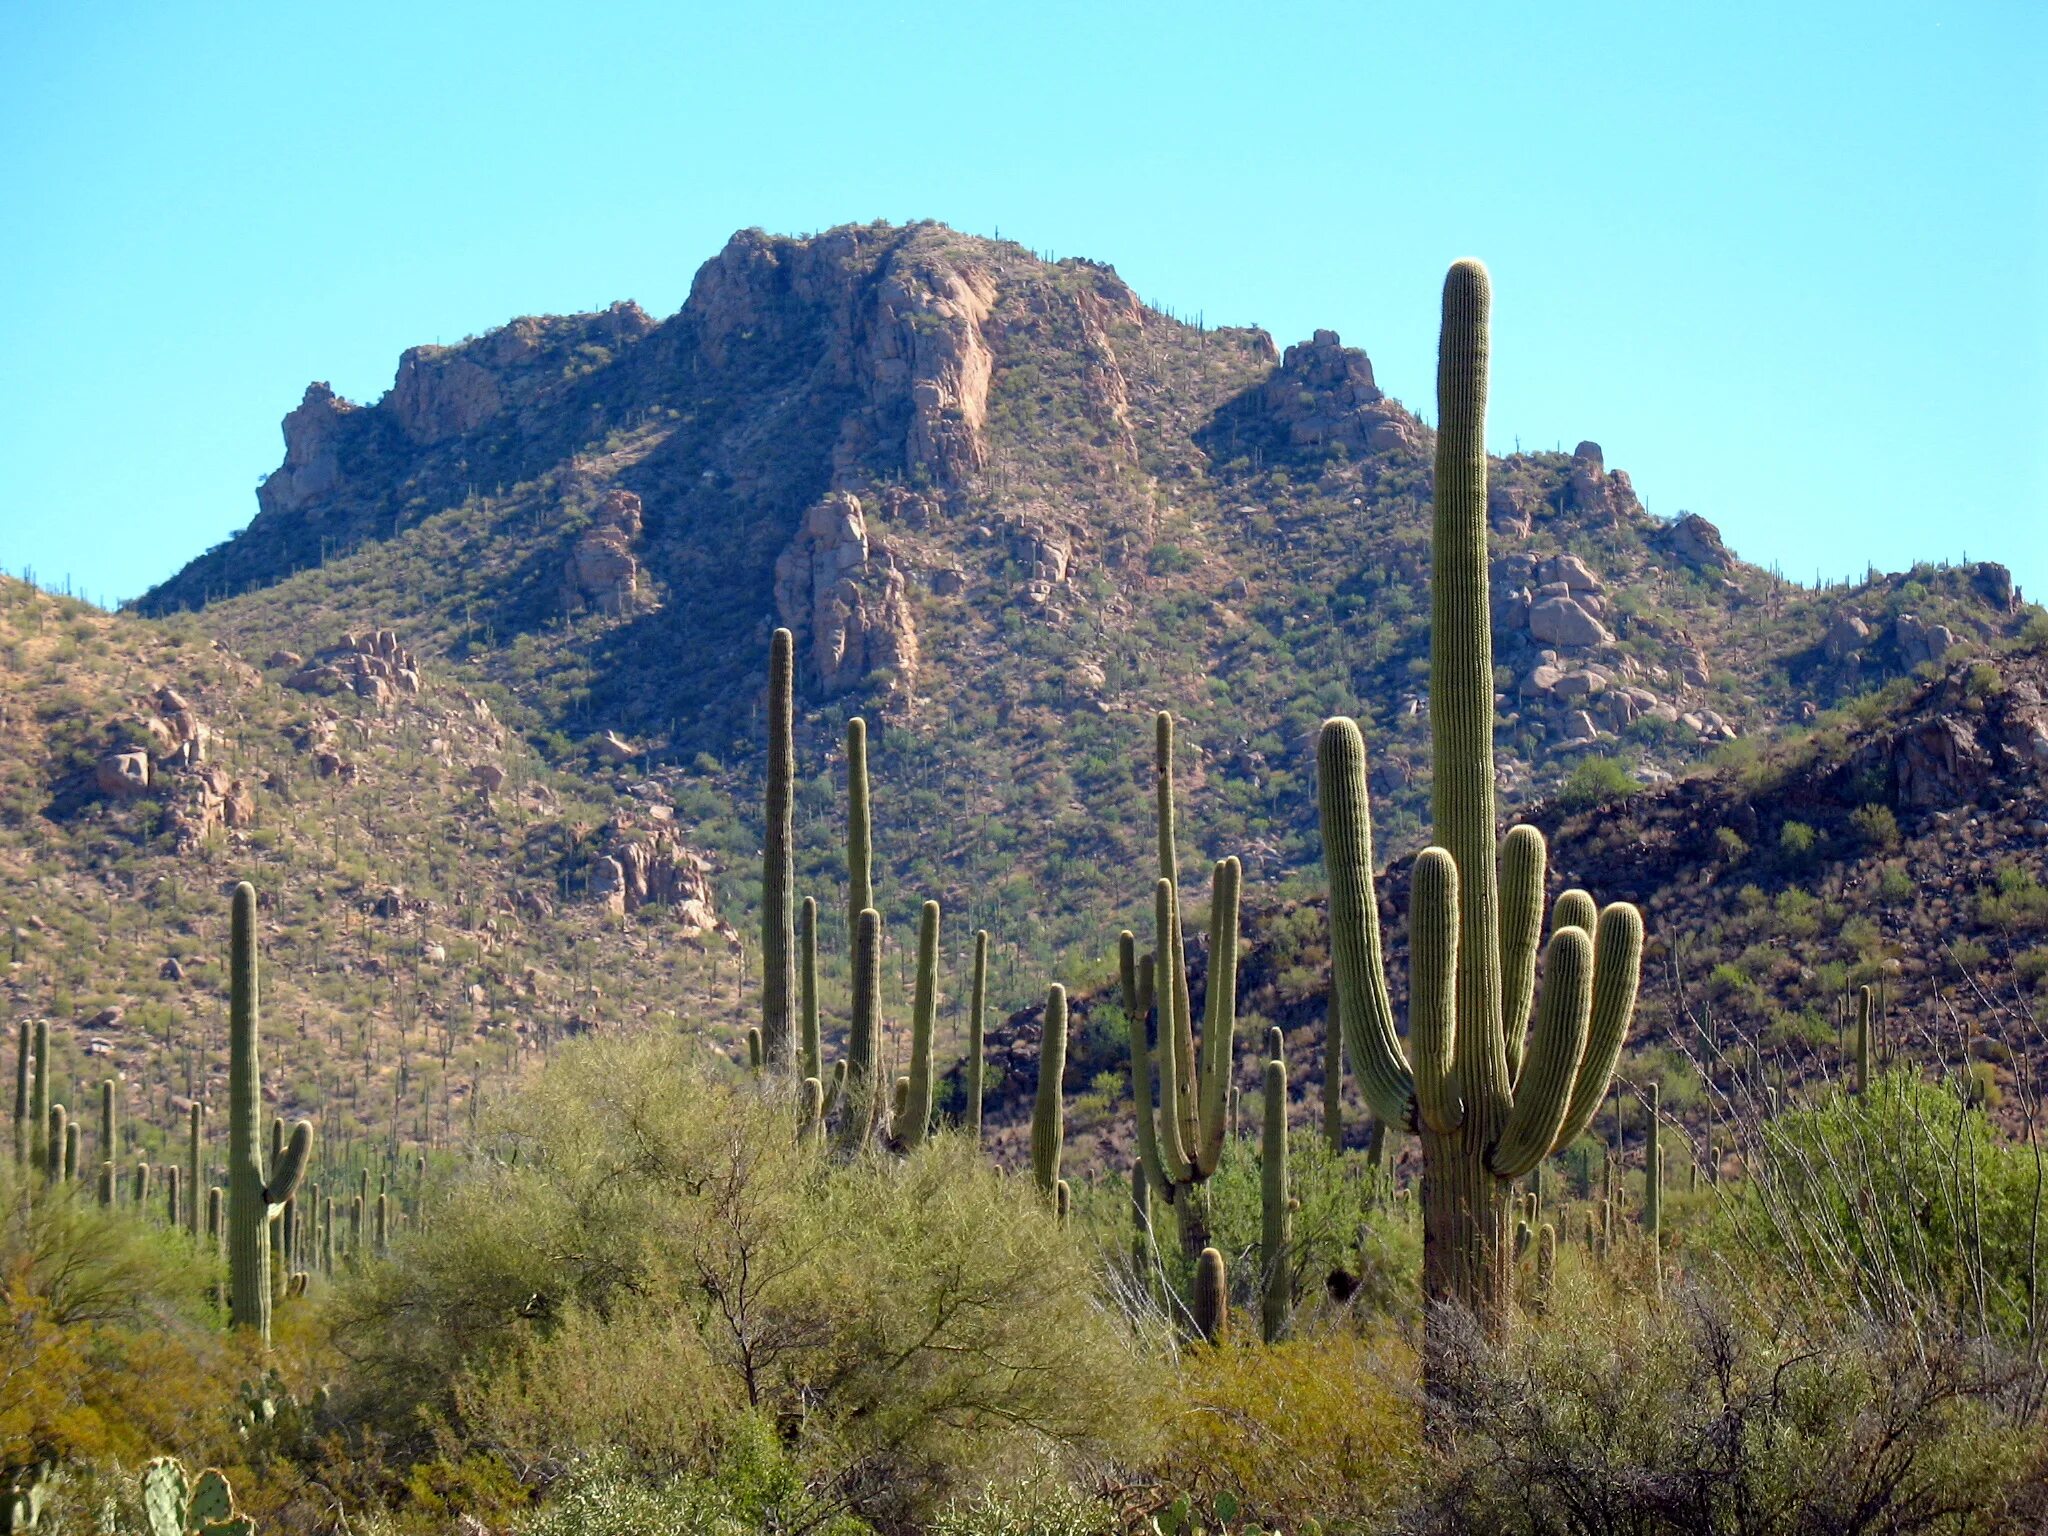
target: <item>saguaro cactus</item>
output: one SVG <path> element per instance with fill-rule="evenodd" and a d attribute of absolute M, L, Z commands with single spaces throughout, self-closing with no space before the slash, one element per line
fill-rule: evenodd
<path fill-rule="evenodd" d="M 114 1078 L 105 1078 L 100 1085 L 100 1118 L 99 1141 L 100 1155 L 103 1161 L 117 1160 L 117 1085 Z"/>
<path fill-rule="evenodd" d="M 288 1143 L 266 1178 L 259 1136 L 262 1119 L 255 890 L 244 881 L 234 889 L 231 908 L 228 1234 L 232 1325 L 254 1329 L 267 1345 L 271 1321 L 270 1225 L 295 1190 L 306 1165 L 312 1138 L 312 1124 L 302 1119 L 292 1129 Z"/>
<path fill-rule="evenodd" d="M 964 1067 L 967 1127 L 971 1144 L 979 1148 L 982 1135 L 985 1088 L 985 1024 L 989 937 L 986 929 L 975 932 L 970 985 L 966 1056 Z"/>
<path fill-rule="evenodd" d="M 788 1075 L 794 1059 L 796 979 L 794 932 L 793 793 L 795 771 L 793 637 L 787 628 L 776 628 L 771 639 L 768 712 L 769 730 L 763 856 L 762 930 L 762 1037 L 767 1069 L 778 1079 Z"/>
<path fill-rule="evenodd" d="M 1264 1114 L 1261 1156 L 1262 1172 L 1262 1231 L 1260 1255 L 1263 1272 L 1262 1338 L 1269 1344 L 1279 1341 L 1287 1331 L 1292 1303 L 1287 1114 L 1287 1075 L 1284 1063 L 1276 1059 L 1267 1062 L 1264 1074 Z"/>
<path fill-rule="evenodd" d="M 1343 1145 L 1342 1092 L 1343 1055 L 1340 1011 L 1335 995 L 1335 986 L 1333 982 L 1326 1015 L 1322 1091 L 1322 1117 L 1324 1138 L 1332 1152 L 1341 1152 Z"/>
<path fill-rule="evenodd" d="M 840 1092 L 841 1114 L 838 1137 L 841 1148 L 851 1151 L 866 1146 L 882 1110 L 882 1064 L 880 1059 L 882 930 L 880 916 L 870 907 L 858 913 L 853 931 L 852 966 L 852 1006 L 844 1084 Z"/>
<path fill-rule="evenodd" d="M 1174 731 L 1170 713 L 1155 716 L 1155 784 L 1158 872 L 1154 888 L 1155 943 L 1147 998 L 1141 998 L 1134 935 L 1120 934 L 1119 959 L 1130 1038 L 1133 1092 L 1140 1156 L 1157 1192 L 1176 1207 L 1184 1252 L 1195 1255 L 1208 1244 L 1205 1184 L 1218 1167 L 1228 1125 L 1236 1016 L 1236 982 L 1241 865 L 1230 857 L 1213 866 L 1204 1024 L 1199 1044 L 1195 1041 L 1179 902 L 1173 769 Z M 1149 1041 L 1145 1015 L 1156 1005 L 1157 1043 Z M 1153 1109 L 1155 1079 L 1158 1099 L 1156 1116 Z"/>
<path fill-rule="evenodd" d="M 186 1174 L 190 1194 L 189 1229 L 195 1241 L 200 1235 L 202 1214 L 200 1209 L 199 1192 L 204 1186 L 203 1147 L 203 1107 L 195 1101 L 188 1108 L 188 1144 Z"/>
<path fill-rule="evenodd" d="M 1871 986 L 1863 985 L 1857 992 L 1854 1032 L 1854 1070 L 1852 1082 L 1852 1093 L 1862 1096 L 1867 1090 L 1870 1078 L 1872 1050 L 1872 1012 L 1873 992 Z"/>
<path fill-rule="evenodd" d="M 937 900 L 927 900 L 921 907 L 916 962 L 909 1089 L 901 1121 L 894 1130 L 905 1149 L 920 1146 L 929 1134 L 933 1102 L 933 1043 L 938 1005 L 938 974 L 941 909 Z"/>
<path fill-rule="evenodd" d="M 50 1105 L 45 1120 L 45 1171 L 47 1179 L 52 1182 L 59 1182 L 66 1176 L 65 1153 L 69 1127 L 67 1110 L 62 1103 Z"/>
<path fill-rule="evenodd" d="M 1205 1247 L 1197 1257 L 1190 1311 L 1196 1331 L 1203 1340 L 1212 1345 L 1227 1343 L 1229 1319 L 1227 1272 L 1223 1255 L 1213 1247 Z"/>
<path fill-rule="evenodd" d="M 15 1092 L 13 1112 L 14 1152 L 16 1164 L 25 1164 L 30 1158 L 33 1138 L 30 1118 L 32 1106 L 33 1035 L 31 1022 L 24 1018 L 19 1025 Z"/>
<path fill-rule="evenodd" d="M 801 905 L 799 923 L 800 966 L 801 1068 L 804 1076 L 822 1080 L 822 1042 L 818 977 L 818 906 L 815 898 L 806 896 Z"/>
<path fill-rule="evenodd" d="M 1055 1197 L 1059 1181 L 1064 1129 L 1063 1081 L 1068 1043 L 1067 997 L 1064 986 L 1054 983 L 1048 990 L 1041 1037 L 1037 1091 L 1032 1122 L 1032 1166 L 1038 1187 L 1048 1198 Z"/>
<path fill-rule="evenodd" d="M 1460 261 L 1444 287 L 1433 547 L 1431 693 L 1434 845 L 1416 857 L 1410 895 L 1411 1029 L 1406 1053 L 1396 1032 L 1380 944 L 1365 747 L 1355 721 L 1326 721 L 1318 747 L 1319 796 L 1335 968 L 1347 1057 L 1375 1114 L 1419 1133 L 1424 1153 L 1425 1295 L 1435 1317 L 1446 1302 L 1466 1309 L 1492 1331 L 1504 1327 L 1512 1306 L 1512 1183 L 1585 1130 L 1605 1091 L 1633 1014 L 1640 964 L 1642 918 L 1631 905 L 1611 904 L 1586 931 L 1590 897 L 1563 904 L 1545 955 L 1534 1033 L 1526 1039 L 1541 926 L 1546 850 L 1539 831 L 1517 826 L 1496 846 L 1493 679 L 1489 605 L 1484 427 L 1490 282 L 1478 262 Z"/>
<path fill-rule="evenodd" d="M 873 872 L 871 794 L 867 758 L 867 735 L 865 721 L 857 716 L 849 719 L 846 728 L 846 747 L 848 782 L 846 857 L 848 877 L 847 922 L 849 948 L 857 941 L 860 912 L 875 908 Z"/>
<path fill-rule="evenodd" d="M 35 1026 L 35 1055 L 32 1097 L 32 1135 L 39 1138 L 33 1159 L 47 1163 L 49 1152 L 47 1137 L 51 1108 L 49 1028 L 47 1019 L 38 1019 Z"/>

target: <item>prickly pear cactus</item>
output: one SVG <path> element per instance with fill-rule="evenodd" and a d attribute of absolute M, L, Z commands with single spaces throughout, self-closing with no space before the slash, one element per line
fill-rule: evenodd
<path fill-rule="evenodd" d="M 149 1462 L 141 1477 L 144 1510 L 152 1536 L 255 1536 L 253 1520 L 235 1511 L 232 1493 L 223 1474 L 215 1468 L 203 1471 L 195 1482 L 189 1481 L 182 1465 L 173 1458 L 164 1457 Z"/>

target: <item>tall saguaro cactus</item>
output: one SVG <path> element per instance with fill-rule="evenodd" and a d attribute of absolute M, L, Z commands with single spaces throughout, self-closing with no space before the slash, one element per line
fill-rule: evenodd
<path fill-rule="evenodd" d="M 800 952 L 799 978 L 801 1031 L 800 1056 L 803 1077 L 822 1079 L 822 1042 L 818 977 L 818 907 L 815 897 L 806 896 L 802 903 L 798 925 Z"/>
<path fill-rule="evenodd" d="M 769 678 L 769 732 L 765 800 L 766 821 L 763 846 L 762 939 L 762 1036 L 766 1067 L 775 1078 L 788 1076 L 795 1056 L 795 1007 L 797 987 L 794 924 L 793 791 L 795 773 L 793 636 L 787 628 L 777 628 L 772 635 Z"/>
<path fill-rule="evenodd" d="M 255 1330 L 267 1345 L 271 1321 L 270 1227 L 298 1185 L 311 1148 L 312 1125 L 299 1120 L 266 1178 L 261 1143 L 262 1103 L 258 1054 L 259 1012 L 256 940 L 256 893 L 250 884 L 242 881 L 234 890 L 231 909 L 228 1218 L 231 1323 Z"/>
<path fill-rule="evenodd" d="M 1264 1108 L 1262 1150 L 1262 1230 L 1260 1256 L 1263 1273 L 1261 1329 L 1264 1342 L 1275 1343 L 1285 1335 L 1293 1306 L 1290 1243 L 1290 1197 L 1288 1173 L 1287 1074 L 1284 1061 L 1276 1059 L 1267 1062 L 1264 1074 Z"/>
<path fill-rule="evenodd" d="M 876 909 L 873 874 L 871 793 L 867 757 L 867 734 L 865 721 L 857 716 L 849 719 L 846 728 L 846 749 L 848 781 L 846 859 L 848 877 L 847 922 L 849 949 L 856 940 L 860 915 L 865 910 Z"/>
<path fill-rule="evenodd" d="M 894 1130 L 906 1150 L 921 1145 L 929 1133 L 933 1103 L 933 1042 L 938 1004 L 938 970 L 941 909 L 937 900 L 926 900 L 921 909 L 916 960 L 909 1089 L 902 1121 Z"/>
<path fill-rule="evenodd" d="M 1067 997 L 1064 986 L 1055 983 L 1049 988 L 1044 1013 L 1037 1086 L 1031 1133 L 1032 1167 L 1038 1187 L 1049 1199 L 1055 1196 L 1059 1185 L 1064 1132 L 1064 1108 L 1063 1087 L 1068 1041 Z"/>
<path fill-rule="evenodd" d="M 852 1003 L 844 1085 L 839 1095 L 842 1106 L 838 1140 L 843 1149 L 854 1152 L 866 1146 L 881 1113 L 883 1072 L 880 1049 L 881 1013 L 881 919 L 870 906 L 857 914 L 853 931 L 852 962 Z"/>
<path fill-rule="evenodd" d="M 190 1234 L 195 1240 L 200 1236 L 202 1217 L 198 1192 L 204 1187 L 203 1130 L 204 1111 L 200 1103 L 194 1102 L 188 1108 L 188 1140 L 186 1174 L 189 1191 L 189 1208 L 188 1223 Z"/>
<path fill-rule="evenodd" d="M 1172 715 L 1163 711 L 1156 716 L 1154 745 L 1157 876 L 1154 887 L 1154 941 L 1149 987 L 1141 987 L 1134 936 L 1120 934 L 1120 969 L 1130 1036 L 1133 1092 L 1141 1160 L 1157 1192 L 1176 1208 L 1184 1254 L 1194 1258 L 1209 1243 L 1205 1184 L 1218 1167 L 1228 1124 L 1236 1015 L 1236 983 L 1241 866 L 1234 856 L 1217 862 L 1212 869 L 1208 964 L 1203 1029 L 1198 1043 L 1194 1035 L 1179 894 Z M 1156 1007 L 1156 1043 L 1147 1038 L 1146 1015 Z"/>
<path fill-rule="evenodd" d="M 1618 902 L 1592 918 L 1590 897 L 1562 903 L 1546 950 L 1533 1034 L 1527 1029 L 1536 979 L 1547 851 L 1539 831 L 1517 826 L 1497 845 L 1484 432 L 1491 285 L 1483 265 L 1461 260 L 1448 273 L 1443 296 L 1433 547 L 1431 671 L 1432 807 L 1436 843 L 1415 860 L 1410 896 L 1410 1036 L 1405 1051 L 1395 1028 L 1380 941 L 1365 746 L 1354 720 L 1326 721 L 1318 746 L 1319 805 L 1345 1051 L 1374 1114 L 1418 1132 L 1424 1154 L 1424 1294 L 1437 1318 L 1444 1304 L 1460 1306 L 1493 1331 L 1505 1326 L 1513 1303 L 1513 1182 L 1584 1131 L 1604 1095 L 1634 1012 L 1643 926 L 1635 908 Z"/>
<path fill-rule="evenodd" d="M 33 1139 L 30 1121 L 32 1102 L 32 1065 L 33 1035 L 31 1021 L 24 1019 L 19 1023 L 15 1094 L 13 1112 L 14 1158 L 18 1165 L 27 1163 L 30 1157 Z"/>
<path fill-rule="evenodd" d="M 100 1085 L 100 1116 L 99 1151 L 102 1161 L 117 1161 L 117 1105 L 118 1093 L 116 1079 L 106 1077 Z"/>
<path fill-rule="evenodd" d="M 966 1097 L 966 1123 L 971 1144 L 979 1148 L 982 1136 L 985 1089 L 985 1025 L 989 940 L 988 930 L 980 929 L 975 932 L 970 984 L 966 1055 L 964 1074 Z"/>
<path fill-rule="evenodd" d="M 49 1028 L 48 1019 L 38 1019 L 35 1026 L 35 1056 L 32 1095 L 32 1133 L 37 1139 L 33 1160 L 46 1161 L 48 1157 L 47 1131 L 51 1110 L 51 1085 Z"/>

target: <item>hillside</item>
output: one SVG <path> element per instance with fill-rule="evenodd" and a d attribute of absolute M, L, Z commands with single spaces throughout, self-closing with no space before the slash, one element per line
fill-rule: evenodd
<path fill-rule="evenodd" d="M 1377 744 L 1385 844 L 1412 848 L 1421 827 L 1428 425 L 1377 387 L 1367 355 L 1325 331 L 1282 352 L 1262 331 L 1196 328 L 1143 306 L 1111 268 L 921 225 L 847 227 L 802 240 L 744 231 L 702 269 L 681 312 L 659 323 L 630 304 L 591 315 L 522 320 L 456 346 L 408 350 L 385 397 L 360 407 L 315 384 L 285 422 L 286 452 L 249 527 L 144 598 L 146 614 L 205 607 L 205 625 L 247 654 L 314 649 L 342 631 L 387 629 L 469 687 L 502 686 L 511 722 L 559 764 L 593 733 L 618 732 L 669 785 L 753 826 L 761 659 L 769 627 L 787 623 L 799 637 L 806 883 L 830 878 L 835 744 L 849 712 L 877 715 L 882 864 L 895 923 L 925 895 L 1023 945 L 1043 969 L 1059 954 L 1096 954 L 1141 900 L 1145 720 L 1163 706 L 1187 720 L 1189 805 L 1213 847 L 1243 854 L 1255 885 L 1283 884 L 1314 859 L 1302 747 L 1324 714 L 1359 713 Z M 1494 464 L 1503 776 L 1511 799 L 1541 797 L 1586 755 L 1615 756 L 1646 783 L 1683 771 L 1729 739 L 1766 737 L 1921 664 L 2013 635 L 2027 615 L 1999 566 L 1877 575 L 1855 588 L 1811 592 L 1734 558 L 1705 519 L 1654 517 L 1590 441 L 1570 453 L 1521 453 Z"/>

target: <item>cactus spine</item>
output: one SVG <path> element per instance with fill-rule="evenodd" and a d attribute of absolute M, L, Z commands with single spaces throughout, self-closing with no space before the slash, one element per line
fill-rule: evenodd
<path fill-rule="evenodd" d="M 259 1009 L 256 940 L 256 897 L 253 887 L 245 881 L 235 887 L 231 906 L 228 1237 L 230 1266 L 230 1306 L 233 1326 L 253 1329 L 268 1344 L 272 1303 L 269 1228 L 300 1181 L 311 1145 L 312 1126 L 303 1119 L 293 1128 L 288 1145 L 266 1178 L 259 1138 L 262 1110 L 259 1059 Z"/>
<path fill-rule="evenodd" d="M 1055 1196 L 1059 1185 L 1064 1126 L 1063 1082 L 1068 1042 L 1067 998 L 1064 986 L 1054 983 L 1048 990 L 1041 1038 L 1037 1091 L 1032 1123 L 1031 1145 L 1034 1176 L 1041 1192 L 1050 1198 Z"/>
<path fill-rule="evenodd" d="M 801 1067 L 804 1077 L 823 1080 L 822 1043 L 818 978 L 818 906 L 815 898 L 806 896 L 801 906 L 799 924 L 801 1048 Z"/>
<path fill-rule="evenodd" d="M 1199 1336 L 1212 1346 L 1227 1343 L 1229 1319 L 1227 1272 L 1222 1253 L 1213 1247 L 1204 1247 L 1197 1259 L 1191 1303 L 1192 1320 Z"/>
<path fill-rule="evenodd" d="M 1407 1051 L 1396 1033 L 1380 945 L 1364 741 L 1353 720 L 1326 721 L 1318 747 L 1320 815 L 1330 892 L 1332 938 L 1347 1057 L 1375 1115 L 1418 1131 L 1424 1151 L 1425 1297 L 1431 1304 L 1456 1303 L 1495 1333 L 1506 1326 L 1512 1303 L 1512 1183 L 1584 1130 L 1605 1091 L 1632 1015 L 1640 965 L 1642 921 L 1633 907 L 1617 903 L 1598 915 L 1593 933 L 1574 923 L 1553 927 L 1533 1033 L 1525 1040 L 1541 923 L 1546 849 L 1534 828 L 1517 827 L 1497 846 L 1484 428 L 1490 286 L 1483 266 L 1463 260 L 1451 268 L 1443 293 L 1433 551 L 1431 658 L 1432 812 L 1437 843 L 1415 861 L 1411 897 L 1411 1028 Z"/>
<path fill-rule="evenodd" d="M 971 1144 L 978 1148 L 982 1137 L 985 1084 L 985 1023 L 989 936 L 986 929 L 975 932 L 971 973 L 966 1055 L 964 1069 L 967 1127 Z"/>
<path fill-rule="evenodd" d="M 1265 1343 L 1278 1342 L 1287 1332 L 1292 1303 L 1287 1127 L 1287 1077 L 1285 1063 L 1276 1059 L 1267 1062 L 1264 1074 L 1264 1113 L 1262 1147 L 1262 1221 L 1261 1258 L 1264 1274 L 1261 1332 Z"/>
<path fill-rule="evenodd" d="M 787 628 L 777 628 L 772 635 L 769 680 L 769 735 L 765 801 L 766 822 L 763 854 L 762 937 L 762 1039 L 767 1068 L 778 1079 L 789 1074 L 795 1055 L 794 1013 L 797 987 L 794 929 L 793 791 L 795 773 L 793 636 Z"/>
<path fill-rule="evenodd" d="M 933 1102 L 933 1042 L 938 1004 L 939 933 L 942 908 L 936 900 L 927 900 L 921 907 L 917 947 L 909 1088 L 900 1123 L 894 1128 L 901 1143 L 907 1150 L 921 1145 L 929 1134 Z"/>

